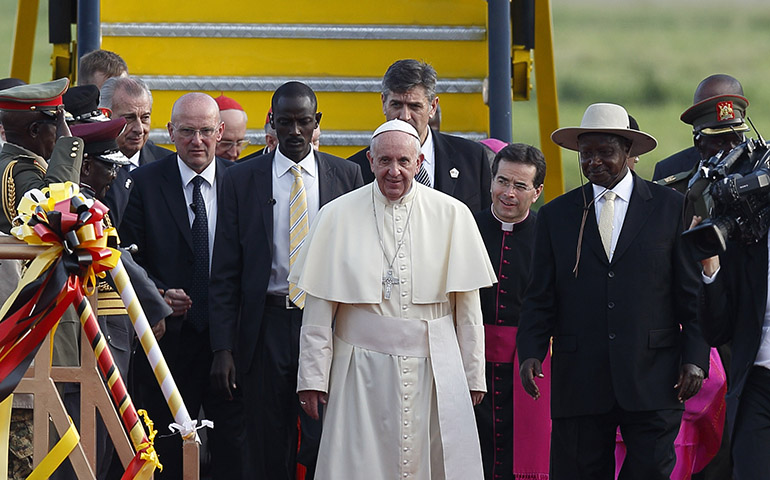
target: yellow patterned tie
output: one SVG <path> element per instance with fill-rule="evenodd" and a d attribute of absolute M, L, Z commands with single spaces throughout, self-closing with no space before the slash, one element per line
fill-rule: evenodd
<path fill-rule="evenodd" d="M 294 179 L 290 193 L 290 226 L 289 230 L 290 242 L 290 271 L 301 248 L 309 229 L 308 221 L 307 200 L 300 166 L 295 164 L 291 169 Z M 292 302 L 299 308 L 304 308 L 305 300 L 305 292 L 298 288 L 296 284 L 289 282 L 289 296 Z"/>
<path fill-rule="evenodd" d="M 612 236 L 614 220 L 615 202 L 616 194 L 612 191 L 607 191 L 604 195 L 605 202 L 599 215 L 599 219 L 598 226 L 602 242 L 608 259 L 611 260 L 612 255 L 611 248 Z"/>

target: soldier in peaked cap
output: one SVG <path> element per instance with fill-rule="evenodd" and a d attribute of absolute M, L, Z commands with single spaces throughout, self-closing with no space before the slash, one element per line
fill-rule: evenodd
<path fill-rule="evenodd" d="M 3 213 L 0 217 L 0 231 L 9 232 L 16 213 L 16 207 L 23 194 L 32 188 L 41 188 L 51 183 L 70 181 L 78 183 L 82 157 L 82 140 L 72 137 L 63 117 L 62 96 L 70 83 L 67 78 L 39 84 L 21 85 L 0 91 L 0 121 L 4 126 L 7 141 L 0 152 L 0 170 L 1 200 Z"/>
<path fill-rule="evenodd" d="M 71 131 L 76 135 L 82 138 L 85 144 L 80 177 L 81 190 L 98 199 L 103 200 L 117 174 L 118 168 L 130 164 L 129 160 L 119 150 L 116 139 L 127 123 L 123 117 L 103 122 L 86 123 L 72 126 Z"/>
<path fill-rule="evenodd" d="M 694 93 L 693 105 L 683 112 L 679 119 L 693 127 L 693 146 L 667 157 L 656 164 L 652 180 L 685 193 L 689 180 L 700 162 L 709 158 L 722 150 L 728 151 L 744 141 L 744 133 L 750 129 L 744 121 L 749 103 L 745 97 L 740 82 L 732 76 L 724 74 L 716 74 L 708 77 L 699 84 Z M 706 211 L 698 211 L 699 215 L 703 215 Z"/>
<path fill-rule="evenodd" d="M 69 88 L 62 96 L 64 106 L 67 113 L 68 114 L 66 120 L 71 123 L 98 122 L 104 122 L 110 119 L 110 110 L 106 108 L 99 108 L 100 93 L 98 88 L 94 85 L 88 85 L 78 86 Z"/>
<path fill-rule="evenodd" d="M 126 125 L 126 121 L 123 117 L 109 121 L 77 124 L 72 126 L 72 133 L 84 141 L 84 152 L 80 178 L 81 192 L 88 198 L 94 198 L 102 201 L 119 168 L 130 163 L 120 151 L 116 139 Z M 129 371 L 134 335 L 131 320 L 116 288 L 112 275 L 108 276 L 98 282 L 98 321 L 121 376 L 130 388 Z M 164 318 L 172 312 L 145 271 L 134 261 L 130 253 L 121 248 L 121 260 L 148 320 L 151 324 L 156 335 L 161 335 L 165 328 Z M 111 463 L 120 463 L 113 458 L 114 447 L 103 424 L 100 420 L 97 424 L 97 478 L 112 478 L 109 474 Z M 80 392 L 79 384 L 68 384 L 65 388 L 65 404 L 72 418 L 79 418 Z M 59 329 L 71 337 L 68 342 L 79 346 L 79 323 L 76 318 L 64 317 Z M 73 471 L 65 468 L 66 472 L 58 471 L 56 480 L 75 479 Z M 104 219 L 105 227 L 111 226 L 109 212 Z M 64 333 L 58 333 L 57 340 Z"/>

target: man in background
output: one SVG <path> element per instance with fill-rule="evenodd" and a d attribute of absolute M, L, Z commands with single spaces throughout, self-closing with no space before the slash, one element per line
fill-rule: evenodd
<path fill-rule="evenodd" d="M 490 164 L 483 148 L 479 143 L 454 136 L 432 131 L 429 127 L 429 122 L 436 114 L 440 98 L 436 94 L 437 74 L 433 67 L 426 63 L 411 59 L 397 61 L 390 66 L 383 77 L 381 98 L 383 112 L 387 120 L 400 119 L 414 126 L 420 135 L 421 151 L 425 159 L 415 179 L 423 184 L 448 194 L 462 201 L 475 213 L 490 205 Z M 367 147 L 348 158 L 360 165 L 365 183 L 374 180 L 366 154 Z"/>
<path fill-rule="evenodd" d="M 224 132 L 222 138 L 217 144 L 216 155 L 227 160 L 234 162 L 238 160 L 244 148 L 250 143 L 246 138 L 246 133 L 248 117 L 246 113 L 238 102 L 231 98 L 221 95 L 215 98 L 220 110 L 220 115 L 225 126 Z"/>
<path fill-rule="evenodd" d="M 118 169 L 116 178 L 106 196 L 104 202 L 110 209 L 113 224 L 118 228 L 122 221 L 123 212 L 126 206 L 133 183 L 131 172 L 138 167 L 151 163 L 158 159 L 166 156 L 172 152 L 153 143 L 149 138 L 153 100 L 150 90 L 141 79 L 134 77 L 120 77 L 107 80 L 101 90 L 100 106 L 112 110 L 112 118 L 122 117 L 126 119 L 126 127 L 116 140 L 120 150 L 129 160 L 129 164 Z"/>
<path fill-rule="evenodd" d="M 88 53 L 84 55 L 80 58 L 78 73 L 78 85 L 85 85 L 92 84 L 101 89 L 106 80 L 113 77 L 123 77 L 128 75 L 128 68 L 126 62 L 117 54 L 113 52 L 99 49 Z"/>

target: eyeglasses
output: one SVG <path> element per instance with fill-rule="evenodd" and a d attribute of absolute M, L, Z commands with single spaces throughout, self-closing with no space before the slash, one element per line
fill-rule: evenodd
<path fill-rule="evenodd" d="M 501 177 L 496 177 L 495 181 L 498 186 L 505 189 L 506 191 L 512 187 L 516 192 L 523 193 L 531 191 L 535 189 L 535 187 L 526 185 L 526 184 L 518 182 L 512 182 L 506 179 Z"/>
<path fill-rule="evenodd" d="M 228 150 L 235 146 L 239 148 L 244 148 L 250 144 L 250 142 L 247 138 L 242 140 L 234 141 L 227 141 L 223 140 L 217 143 L 226 150 Z"/>
<path fill-rule="evenodd" d="M 93 157 L 100 162 L 97 162 L 113 176 L 116 176 L 118 172 L 121 167 L 121 165 L 107 161 L 98 156 Z"/>
<path fill-rule="evenodd" d="M 218 131 L 218 127 L 207 127 L 199 129 L 195 129 L 187 127 L 179 127 L 172 124 L 176 132 L 183 138 L 193 138 L 196 134 L 200 134 L 201 138 L 209 138 L 215 135 Z"/>

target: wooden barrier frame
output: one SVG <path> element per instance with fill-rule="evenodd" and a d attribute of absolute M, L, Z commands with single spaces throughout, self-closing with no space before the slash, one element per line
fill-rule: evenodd
<path fill-rule="evenodd" d="M 51 335 L 47 336 L 30 368 L 13 393 L 28 393 L 34 395 L 33 432 L 33 467 L 38 466 L 49 450 L 49 418 L 52 422 L 59 436 L 63 436 L 69 427 L 68 416 L 55 382 L 79 383 L 81 387 L 80 403 L 81 415 L 79 432 L 81 440 L 68 457 L 78 478 L 82 480 L 95 480 L 96 462 L 96 411 L 100 414 L 125 469 L 134 456 L 134 451 L 97 366 L 93 350 L 85 335 L 81 335 L 80 367 L 52 367 L 50 363 L 50 349 Z M 11 237 L 0 237 L 0 259 L 32 259 L 44 251 L 46 247 L 32 246 Z M 183 440 L 183 480 L 199 480 L 199 444 L 193 439 Z M 97 313 L 96 299 L 93 295 L 88 300 Z"/>

